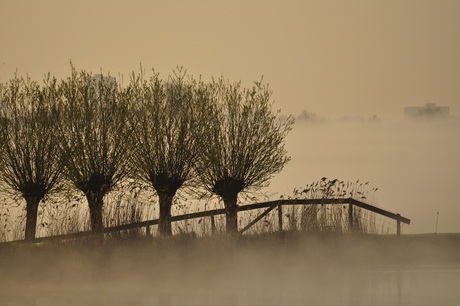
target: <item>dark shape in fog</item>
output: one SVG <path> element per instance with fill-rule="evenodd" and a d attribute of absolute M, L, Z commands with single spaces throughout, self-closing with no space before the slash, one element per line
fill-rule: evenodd
<path fill-rule="evenodd" d="M 445 106 L 438 106 L 434 103 L 427 103 L 425 106 L 421 107 L 405 107 L 404 110 L 404 114 L 405 118 L 446 118 L 449 116 L 450 112 L 450 108 Z"/>

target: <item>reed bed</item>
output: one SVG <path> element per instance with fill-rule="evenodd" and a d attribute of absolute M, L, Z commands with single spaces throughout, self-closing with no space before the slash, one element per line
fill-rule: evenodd
<path fill-rule="evenodd" d="M 347 204 L 337 205 L 319 203 L 315 205 L 297 205 L 283 206 L 282 211 L 283 232 L 319 233 L 324 232 L 347 233 L 392 234 L 395 230 L 395 226 L 369 211 L 357 207 L 353 208 L 353 224 L 350 223 Z M 157 196 L 148 185 L 138 185 L 128 181 L 106 196 L 103 214 L 104 227 L 111 227 L 155 219 L 159 217 Z M 53 236 L 75 233 L 90 230 L 89 213 L 84 194 L 70 193 L 64 195 L 48 197 L 39 208 L 37 231 L 38 237 Z M 288 198 L 307 199 L 317 199 L 353 197 L 375 205 L 375 192 L 378 188 L 369 188 L 367 183 L 354 182 L 352 183 L 324 178 L 303 188 L 296 188 Z M 225 215 L 217 215 L 212 218 L 206 217 L 173 222 L 172 227 L 173 235 L 200 237 L 225 234 Z M 0 206 L 0 242 L 23 240 L 23 230 L 26 216 L 18 198 L 13 204 Z M 172 215 L 180 215 L 219 208 L 221 204 L 218 200 L 206 199 L 197 200 L 185 193 L 174 199 Z M 279 231 L 278 207 L 269 213 L 246 231 L 245 235 L 269 234 Z M 238 225 L 241 230 L 265 210 L 259 209 L 257 210 L 243 211 L 239 213 Z M 147 232 L 145 228 L 139 228 L 106 234 L 107 237 L 128 237 L 145 236 Z M 159 237 L 158 226 L 151 226 L 148 234 Z M 245 201 L 257 201 L 253 197 Z"/>

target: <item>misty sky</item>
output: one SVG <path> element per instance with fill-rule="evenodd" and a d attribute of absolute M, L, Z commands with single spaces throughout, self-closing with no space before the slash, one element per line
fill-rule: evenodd
<path fill-rule="evenodd" d="M 424 0 L 402 1 L 193 1 L 19 1 L 0 0 L 0 82 L 7 82 L 17 69 L 19 75 L 29 74 L 33 79 L 40 79 L 48 71 L 60 78 L 68 76 L 70 59 L 76 67 L 98 73 L 101 69 L 115 76 L 123 74 L 127 80 L 130 72 L 138 69 L 140 63 L 147 69 L 154 68 L 165 77 L 178 65 L 183 65 L 193 76 L 202 75 L 205 80 L 222 74 L 231 80 L 241 80 L 247 85 L 263 76 L 270 85 L 277 107 L 285 113 L 299 114 L 303 109 L 323 117 L 362 116 L 367 118 L 375 114 L 384 119 L 401 120 L 404 106 L 434 103 L 451 107 L 451 114 L 460 115 L 460 1 Z M 375 186 L 385 190 L 379 205 L 403 212 L 410 218 L 416 205 L 427 206 L 432 204 L 434 195 L 448 193 L 444 200 L 451 202 L 442 212 L 453 218 L 443 231 L 460 231 L 460 210 L 453 207 L 459 192 L 451 190 L 460 180 L 456 171 L 459 167 L 458 155 L 460 142 L 452 139 L 459 130 L 439 130 L 442 139 L 431 133 L 427 136 L 406 135 L 406 140 L 390 136 L 401 134 L 388 124 L 385 131 L 370 129 L 366 139 L 344 133 L 345 144 L 361 141 L 363 151 L 347 147 L 346 155 L 331 156 L 331 141 L 321 141 L 335 131 L 306 129 L 312 134 L 293 133 L 288 144 L 293 159 L 288 169 L 273 184 L 281 189 L 305 184 L 324 176 L 346 179 L 360 178 L 373 181 Z M 429 165 L 429 169 L 439 169 L 434 165 L 440 155 L 446 163 L 442 171 L 434 172 L 437 190 L 424 202 L 417 190 L 426 190 L 428 183 L 421 185 L 423 173 L 416 172 L 415 178 L 406 173 L 405 181 L 416 180 L 403 191 L 396 179 L 401 166 L 411 162 L 404 173 Z M 425 233 L 433 229 L 434 207 L 422 219 L 427 222 L 414 228 Z M 296 169 L 306 174 L 304 182 L 298 175 L 289 176 Z M 319 140 L 305 139 L 306 135 L 324 135 Z M 390 202 L 390 195 L 402 196 L 404 200 Z M 407 200 L 412 197 L 418 201 L 407 208 Z M 433 154 L 426 148 L 438 147 Z M 349 162 L 352 156 L 361 162 Z M 389 155 L 384 161 L 378 157 Z M 378 142 L 371 140 L 381 136 Z"/>
<path fill-rule="evenodd" d="M 2 40 L 0 51 L 0 82 L 9 79 L 17 68 L 20 74 L 28 73 L 36 80 L 48 71 L 59 77 L 68 76 L 70 59 L 79 68 L 97 72 L 102 69 L 116 75 L 138 69 L 140 62 L 146 68 L 154 68 L 166 76 L 176 65 L 183 65 L 193 74 L 207 78 L 222 74 L 233 80 L 241 80 L 248 84 L 263 75 L 272 88 L 277 105 L 286 112 L 296 113 L 303 109 L 326 116 L 359 115 L 400 116 L 405 105 L 422 105 L 429 102 L 450 106 L 453 113 L 460 114 L 460 1 L 422 0 L 404 1 L 221 1 L 18 1 L 0 0 L 0 33 Z"/>

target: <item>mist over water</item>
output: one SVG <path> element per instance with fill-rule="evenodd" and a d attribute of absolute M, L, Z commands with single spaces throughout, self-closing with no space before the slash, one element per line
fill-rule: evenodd
<path fill-rule="evenodd" d="M 0 305 L 221 305 L 418 305 L 456 305 L 460 299 L 460 287 L 459 236 L 436 237 L 430 236 L 396 238 L 392 237 L 335 235 L 323 235 L 288 236 L 282 241 L 276 236 L 265 236 L 234 241 L 221 237 L 193 239 L 186 237 L 166 239 L 149 239 L 97 242 L 86 241 L 80 244 L 24 246 L 11 250 L 2 249 L 0 265 L 2 276 L 0 283 Z"/>
<path fill-rule="evenodd" d="M 292 194 L 293 187 L 300 187 L 324 177 L 348 181 L 369 181 L 370 186 L 379 188 L 371 202 L 385 209 L 398 213 L 412 220 L 411 225 L 403 227 L 404 233 L 431 233 L 435 232 L 437 211 L 439 214 L 438 232 L 460 232 L 460 189 L 458 185 L 460 179 L 460 120 L 456 118 L 441 120 L 368 120 L 357 118 L 344 118 L 340 120 L 297 121 L 286 141 L 286 148 L 292 159 L 282 172 L 274 177 L 269 188 L 271 194 Z"/>

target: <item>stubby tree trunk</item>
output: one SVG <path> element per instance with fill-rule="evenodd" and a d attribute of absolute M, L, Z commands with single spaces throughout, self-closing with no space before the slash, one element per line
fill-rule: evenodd
<path fill-rule="evenodd" d="M 89 207 L 90 214 L 91 230 L 94 233 L 100 235 L 103 231 L 103 222 L 102 215 L 103 201 L 104 193 L 101 191 L 88 191 L 86 195 Z"/>
<path fill-rule="evenodd" d="M 159 199 L 159 204 L 160 208 L 159 215 L 159 231 L 161 236 L 171 236 L 172 234 L 171 219 L 171 211 L 172 203 L 174 195 L 171 195 L 167 193 L 158 193 Z"/>
<path fill-rule="evenodd" d="M 237 194 L 230 196 L 228 196 L 223 199 L 225 208 L 226 218 L 226 233 L 231 234 L 236 234 L 238 231 L 238 221 L 237 214 L 238 210 L 237 199 Z"/>
<path fill-rule="evenodd" d="M 28 197 L 24 200 L 26 200 L 26 219 L 25 236 L 25 240 L 28 241 L 32 241 L 35 239 L 37 222 L 37 217 L 38 207 L 41 200 L 41 198 L 36 196 L 31 196 L 33 197 Z"/>

